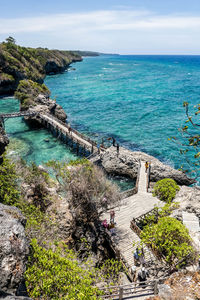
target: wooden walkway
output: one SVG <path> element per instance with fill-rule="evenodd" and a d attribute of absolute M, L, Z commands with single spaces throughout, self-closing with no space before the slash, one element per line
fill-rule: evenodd
<path fill-rule="evenodd" d="M 91 152 L 97 152 L 98 150 L 96 144 L 92 141 L 90 140 L 89 142 L 88 140 L 85 136 L 85 138 L 80 134 L 74 130 L 73 129 L 69 130 L 69 126 L 68 128 L 67 124 L 63 124 L 58 120 L 49 115 L 44 114 L 40 114 L 39 116 L 42 120 L 47 122 L 49 124 L 55 128 L 61 133 L 68 136 L 69 137 L 73 140 L 80 145 L 87 148 Z"/>
<path fill-rule="evenodd" d="M 25 117 L 37 116 L 36 117 L 36 119 L 45 127 L 52 129 L 54 129 L 57 133 L 58 138 L 62 139 L 64 135 L 66 143 L 70 140 L 73 147 L 74 147 L 74 143 L 76 146 L 77 154 L 78 154 L 82 152 L 86 155 L 86 151 L 84 150 L 88 150 L 87 155 L 92 153 L 98 153 L 98 151 L 105 151 L 105 149 L 102 145 L 98 150 L 97 143 L 70 127 L 65 123 L 61 121 L 55 117 L 53 115 L 40 113 L 33 110 L 29 111 L 28 109 L 27 111 L 21 112 L 17 112 L 6 114 L 0 114 L 0 120 L 4 125 L 4 120 L 8 118 Z M 81 151 L 81 147 L 83 150 L 85 151 Z"/>
<path fill-rule="evenodd" d="M 32 111 L 31 112 L 29 111 L 26 111 L 22 112 L 17 112 L 4 114 L 0 114 L 0 119 L 14 118 L 19 117 L 29 116 L 33 116 L 36 115 L 36 112 Z"/>
<path fill-rule="evenodd" d="M 138 188 L 138 193 L 132 196 L 122 200 L 122 205 L 118 208 L 115 209 L 116 234 L 113 238 L 114 242 L 119 250 L 123 256 L 129 268 L 131 268 L 134 264 L 134 258 L 133 253 L 136 251 L 137 243 L 141 241 L 137 234 L 130 228 L 130 224 L 133 219 L 138 217 L 152 210 L 156 206 L 163 206 L 163 202 L 152 196 L 152 194 L 147 192 L 147 173 L 145 173 L 145 162 L 141 161 L 141 165 L 139 177 Z M 147 263 L 157 260 L 149 249 L 145 247 L 145 260 Z M 103 218 L 109 221 L 110 217 L 109 212 L 103 215 Z M 133 242 L 135 244 L 133 247 Z"/>

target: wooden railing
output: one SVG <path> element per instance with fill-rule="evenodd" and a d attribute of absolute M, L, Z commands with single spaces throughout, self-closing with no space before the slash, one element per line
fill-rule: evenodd
<path fill-rule="evenodd" d="M 73 128 L 70 127 L 67 123 L 63 122 L 52 115 L 47 113 L 43 114 L 39 113 L 41 114 L 38 114 L 38 117 L 47 121 L 53 126 L 54 126 L 53 122 L 50 122 L 49 119 L 45 118 L 45 114 L 49 118 L 59 123 L 63 126 L 69 131 L 69 127 L 71 130 L 71 132 L 75 134 L 82 139 L 87 142 L 91 144 L 91 147 L 96 147 L 97 149 L 97 143 L 88 137 L 79 132 Z M 106 149 L 106 147 L 101 145 L 100 149 L 101 151 L 105 151 Z M 62 130 L 61 131 L 62 133 Z"/>
<path fill-rule="evenodd" d="M 113 299 L 116 297 L 120 300 L 125 299 L 129 299 L 135 297 L 133 298 L 139 299 L 139 297 L 141 297 L 153 295 L 158 295 L 159 290 L 158 289 L 158 285 L 159 283 L 163 283 L 167 278 L 168 277 L 162 277 L 162 278 L 144 281 L 145 282 L 136 282 L 129 284 L 125 285 L 113 286 L 109 286 L 104 288 L 100 288 L 100 289 L 104 294 L 98 297 L 101 299 Z"/>
<path fill-rule="evenodd" d="M 151 165 L 149 162 L 149 166 L 147 172 L 147 185 L 146 187 L 147 193 L 150 186 L 150 179 L 151 169 Z"/>
<path fill-rule="evenodd" d="M 152 244 L 146 244 L 146 245 L 149 249 L 154 255 L 155 257 L 161 261 L 162 261 L 162 263 L 166 264 L 165 259 L 165 258 L 160 252 L 156 250 Z M 134 218 L 131 222 L 130 227 L 138 236 L 139 238 L 140 236 L 142 231 L 137 225 L 135 221 L 135 220 Z"/>
<path fill-rule="evenodd" d="M 138 217 L 133 219 L 134 223 L 137 224 L 138 224 L 142 221 L 147 217 L 154 215 L 157 215 L 158 213 L 158 212 L 157 208 L 153 208 L 153 209 L 146 213 L 141 215 Z"/>
<path fill-rule="evenodd" d="M 128 264 L 123 255 L 116 245 L 110 232 L 108 229 L 105 229 L 106 235 L 107 233 L 107 238 L 112 249 L 115 254 L 115 257 L 121 261 L 123 268 L 125 271 L 127 275 L 127 276 L 132 283 L 133 279 L 132 275 L 130 271 L 131 266 Z"/>
<path fill-rule="evenodd" d="M 138 191 L 138 187 L 140 174 L 141 164 L 141 160 L 139 160 L 138 169 L 136 183 L 135 188 L 136 190 L 136 194 Z"/>
<path fill-rule="evenodd" d="M 37 114 L 38 113 L 31 111 L 33 112 L 27 111 L 23 111 L 25 112 L 16 112 L 12 113 L 0 114 L 0 118 L 4 118 L 2 119 L 9 118 L 21 117 L 26 116 L 33 116 Z"/>
<path fill-rule="evenodd" d="M 137 193 L 137 191 L 136 187 L 133 188 L 120 193 L 120 198 L 121 200 L 129 197 Z"/>

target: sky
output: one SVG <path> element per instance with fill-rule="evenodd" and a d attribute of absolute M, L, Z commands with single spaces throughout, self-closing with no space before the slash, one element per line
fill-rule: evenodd
<path fill-rule="evenodd" d="M 19 45 L 34 47 L 46 47 L 50 49 L 77 50 L 86 50 L 97 51 L 107 53 L 132 54 L 177 54 L 200 55 L 200 0 L 97 0 L 8 0 L 10 1 L 0 0 L 0 41 L 4 41 L 7 36 L 13 36 Z"/>

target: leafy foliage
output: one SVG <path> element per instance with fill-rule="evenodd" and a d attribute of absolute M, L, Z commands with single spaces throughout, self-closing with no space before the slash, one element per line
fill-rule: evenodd
<path fill-rule="evenodd" d="M 50 95 L 50 91 L 49 90 L 46 86 L 45 84 L 40 84 L 35 82 L 31 80 L 21 80 L 19 84 L 15 93 L 15 97 L 19 99 L 21 103 L 21 107 L 25 108 L 23 109 L 28 109 L 30 105 L 34 105 L 34 99 L 40 94 L 42 94 L 48 96 Z"/>
<path fill-rule="evenodd" d="M 176 194 L 176 192 L 180 190 L 179 186 L 178 186 L 174 180 L 169 178 L 164 178 L 166 179 L 159 180 L 155 185 L 153 191 L 153 196 L 157 196 L 159 199 L 168 203 L 172 203 L 170 202 L 175 198 Z"/>
<path fill-rule="evenodd" d="M 20 195 L 17 182 L 18 178 L 15 168 L 15 166 L 4 154 L 3 158 L 3 162 L 0 166 L 0 202 L 7 205 L 14 205 L 19 201 Z"/>
<path fill-rule="evenodd" d="M 163 217 L 159 219 L 157 224 L 147 225 L 142 232 L 141 235 L 142 242 L 147 244 L 151 246 L 164 256 L 168 264 L 173 265 L 180 261 L 184 263 L 187 259 L 189 254 L 191 259 L 194 253 L 194 251 L 189 234 L 187 229 L 181 222 L 176 219 L 169 217 Z"/>
<path fill-rule="evenodd" d="M 147 225 L 149 225 L 156 224 L 160 218 L 167 216 L 169 216 L 173 210 L 178 208 L 179 206 L 179 204 L 177 203 L 167 203 L 162 207 L 155 207 L 153 213 L 146 216 L 145 217 L 145 218 L 141 220 L 139 224 L 136 225 L 141 229 L 142 229 Z"/>
<path fill-rule="evenodd" d="M 96 299 L 100 292 L 98 289 L 93 286 L 95 273 L 83 268 L 79 265 L 74 253 L 66 247 L 64 243 L 61 245 L 54 245 L 54 251 L 51 247 L 49 250 L 39 246 L 36 239 L 33 239 L 31 244 L 32 248 L 32 254 L 29 258 L 29 266 L 25 274 L 26 282 L 29 294 L 35 299 L 39 298 L 46 299 L 79 299 L 83 300 L 92 299 Z"/>

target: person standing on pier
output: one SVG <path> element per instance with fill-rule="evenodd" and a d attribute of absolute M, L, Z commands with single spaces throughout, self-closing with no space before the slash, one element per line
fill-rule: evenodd
<path fill-rule="evenodd" d="M 117 157 L 119 154 L 119 144 L 117 142 Z"/>
<path fill-rule="evenodd" d="M 68 126 L 68 130 L 70 136 L 71 134 L 71 126 L 69 122 Z"/>
<path fill-rule="evenodd" d="M 115 143 L 116 141 L 114 137 L 112 137 L 113 143 L 114 148 L 115 147 Z"/>
<path fill-rule="evenodd" d="M 147 160 L 145 163 L 145 172 L 147 173 L 149 166 L 149 164 Z"/>

